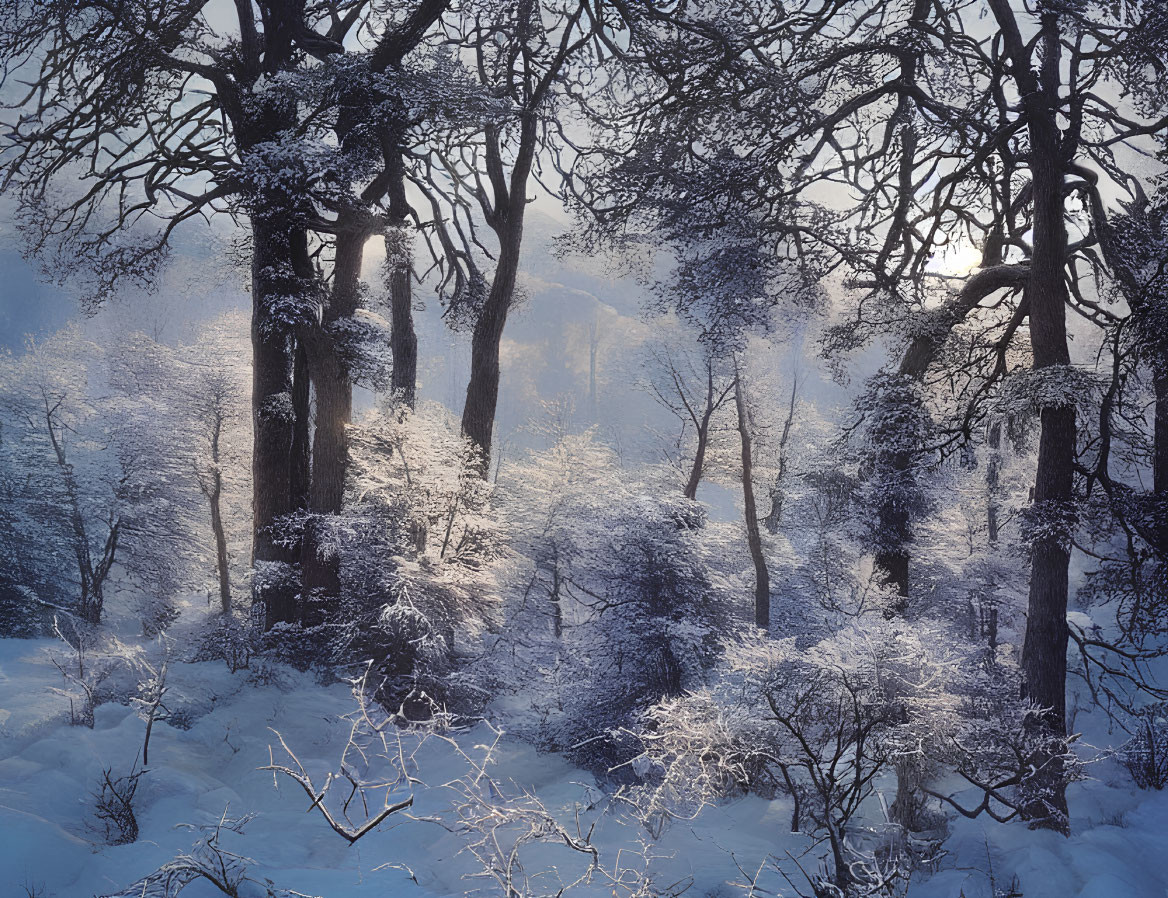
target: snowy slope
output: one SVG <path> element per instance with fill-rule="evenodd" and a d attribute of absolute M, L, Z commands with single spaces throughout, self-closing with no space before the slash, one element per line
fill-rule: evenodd
<path fill-rule="evenodd" d="M 151 740 L 149 769 L 137 794 L 140 839 L 131 845 L 104 846 L 92 826 L 92 794 L 105 766 L 124 773 L 141 747 L 144 725 L 132 708 L 114 703 L 98 706 L 94 729 L 68 726 L 64 699 L 48 691 L 61 680 L 48 655 L 63 653 L 54 641 L 0 640 L 0 895 L 73 898 L 114 893 L 190 847 L 195 836 L 178 824 L 211 824 L 225 812 L 257 814 L 242 835 L 228 834 L 225 845 L 255 860 L 252 875 L 307 894 L 341 898 L 364 896 L 498 894 L 465 849 L 467 839 L 432 822 L 396 817 L 351 847 L 325 825 L 297 786 L 261 770 L 278 729 L 314 776 L 335 768 L 350 727 L 340 716 L 353 710 L 353 696 L 344 684 L 321 686 L 311 675 L 276 667 L 258 681 L 245 670 L 232 676 L 221 663 L 177 663 L 171 668 L 169 705 L 183 708 L 192 724 L 185 730 L 159 723 Z M 956 821 L 940 871 L 913 886 L 913 898 L 973 898 L 990 895 L 989 868 L 1002 891 L 1016 873 L 1026 898 L 1168 896 L 1168 795 L 1133 791 L 1116 768 L 1100 765 L 1097 780 L 1074 787 L 1071 797 L 1076 832 L 1070 839 L 982 821 Z M 741 896 L 739 866 L 754 873 L 768 854 L 801 853 L 810 840 L 787 832 L 789 803 L 749 798 L 706 810 L 692 823 L 675 823 L 650 850 L 653 878 L 660 888 L 693 881 L 686 895 Z M 496 758 L 495 779 L 532 790 L 567 821 L 575 804 L 600 795 L 592 778 L 555 756 L 541 755 L 525 744 L 503 738 Z M 414 815 L 439 818 L 449 813 L 451 792 L 441 786 L 467 772 L 454 750 L 436 741 L 420 750 Z M 600 819 L 594 838 L 605 867 L 643 868 L 643 830 L 616 812 Z M 588 867 L 579 854 L 538 845 L 523 856 L 529 870 L 554 866 L 569 880 Z M 758 880 L 764 894 L 795 894 L 776 872 L 768 871 Z M 481 726 L 457 739 L 469 754 L 493 736 Z M 570 894 L 612 895 L 612 887 L 600 878 Z M 218 895 L 209 885 L 192 884 L 183 894 L 189 898 Z"/>

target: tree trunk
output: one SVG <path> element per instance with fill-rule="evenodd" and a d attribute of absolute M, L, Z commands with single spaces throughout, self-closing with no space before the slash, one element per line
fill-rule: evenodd
<path fill-rule="evenodd" d="M 253 368 L 253 563 L 294 563 L 295 553 L 277 543 L 272 524 L 293 510 L 292 481 L 292 451 L 297 423 L 297 414 L 293 397 L 293 365 L 292 340 L 274 302 L 302 293 L 303 287 L 294 271 L 291 260 L 299 248 L 307 257 L 305 233 L 260 214 L 253 216 L 252 227 L 254 248 L 252 280 L 253 306 L 252 324 Z M 296 620 L 296 590 L 285 577 L 270 569 L 258 572 L 253 599 L 265 605 L 265 627 Z"/>
<path fill-rule="evenodd" d="M 211 523 L 216 549 L 216 564 L 219 586 L 221 611 L 225 614 L 230 613 L 232 605 L 229 564 L 226 535 L 222 518 L 220 501 L 222 480 L 221 473 L 216 469 L 212 489 L 208 497 L 210 507 Z"/>
<path fill-rule="evenodd" d="M 696 494 L 703 472 L 705 455 L 707 450 L 709 427 L 712 410 L 708 407 L 697 429 L 697 446 L 689 477 L 682 494 L 691 501 L 696 501 Z"/>
<path fill-rule="evenodd" d="M 511 307 L 518 270 L 523 228 L 523 205 L 526 199 L 520 195 L 520 204 L 510 211 L 511 216 L 500 230 L 500 253 L 491 289 L 474 327 L 471 350 L 471 368 L 461 425 L 463 434 L 468 437 L 481 454 L 478 464 L 483 479 L 488 477 L 500 376 L 500 345 L 507 317 Z"/>
<path fill-rule="evenodd" d="M 358 228 L 342 228 L 336 240 L 332 292 L 320 332 L 312 336 L 309 347 L 315 402 L 315 422 L 311 458 L 311 481 L 308 494 L 309 519 L 306 523 L 301 556 L 303 590 L 301 620 L 305 626 L 318 625 L 327 617 L 327 607 L 340 593 L 340 554 L 328 549 L 328 517 L 339 514 L 342 509 L 348 458 L 347 430 L 352 414 L 352 378 L 346 362 L 336 341 L 335 327 L 338 321 L 352 317 L 359 304 L 359 278 L 367 232 Z"/>
<path fill-rule="evenodd" d="M 416 397 L 417 341 L 412 314 L 412 262 L 402 232 L 397 249 L 399 256 L 390 262 L 389 284 L 391 309 L 392 390 L 409 408 L 414 406 Z M 387 260 L 389 255 L 391 241 L 387 239 Z"/>
<path fill-rule="evenodd" d="M 1002 463 L 1001 456 L 1001 437 L 1002 427 L 1000 422 L 995 422 L 990 429 L 988 441 L 989 455 L 986 474 L 987 506 L 987 535 L 990 546 L 996 546 L 999 538 L 999 507 L 1000 475 Z"/>
<path fill-rule="evenodd" d="M 392 390 L 411 409 L 416 401 L 417 360 L 418 352 L 413 316 L 413 295 L 412 288 L 413 266 L 410 233 L 410 210 L 405 187 L 404 147 L 401 134 L 394 132 L 394 142 L 397 147 L 388 187 L 389 213 L 396 227 L 386 233 L 385 244 L 391 312 Z"/>
<path fill-rule="evenodd" d="M 346 428 L 351 421 L 352 405 L 352 381 L 343 361 L 330 346 L 318 361 L 314 373 L 316 406 L 312 461 L 312 475 L 309 507 L 313 513 L 338 514 L 342 506 L 347 456 Z"/>
<path fill-rule="evenodd" d="M 908 607 L 910 557 L 907 546 L 911 533 L 910 517 L 906 509 L 894 502 L 883 502 L 877 509 L 881 538 L 886 546 L 876 553 L 874 561 L 879 582 L 895 590 L 897 598 L 892 609 L 897 614 L 903 613 Z M 894 463 L 894 470 L 905 477 L 912 476 L 907 472 L 912 460 L 907 459 L 908 453 L 897 453 Z"/>
<path fill-rule="evenodd" d="M 741 443 L 742 479 L 744 510 L 748 544 L 755 570 L 755 624 L 766 632 L 770 626 L 770 603 L 769 576 L 763 551 L 752 479 L 752 453 L 750 427 L 741 378 L 736 367 L 734 388 L 738 427 Z"/>
<path fill-rule="evenodd" d="M 798 383 L 797 374 L 793 379 L 789 403 L 788 412 L 780 438 L 779 449 L 778 471 L 773 485 L 770 492 L 771 507 L 764 521 L 765 526 L 769 533 L 777 534 L 781 523 L 784 499 L 784 492 L 787 464 L 787 454 L 786 450 L 794 418 Z"/>
<path fill-rule="evenodd" d="M 1168 353 L 1164 353 L 1164 357 L 1158 358 L 1156 364 L 1163 366 L 1154 373 L 1153 382 L 1155 399 L 1154 426 L 1153 490 L 1155 498 L 1161 503 L 1158 507 L 1158 525 L 1155 531 L 1156 546 L 1162 556 L 1168 558 Z"/>
<path fill-rule="evenodd" d="M 310 481 L 310 422 L 311 378 L 307 351 L 303 341 L 297 339 L 293 359 L 292 402 L 294 418 L 291 450 L 289 462 L 290 470 L 289 478 L 290 501 L 293 509 L 303 509 L 308 506 Z"/>
<path fill-rule="evenodd" d="M 1033 542 L 1027 623 L 1022 658 L 1024 696 L 1045 710 L 1032 724 L 1036 737 L 1055 740 L 1051 748 L 1038 749 L 1032 765 L 1039 771 L 1023 789 L 1021 814 L 1033 826 L 1069 833 L 1063 766 L 1059 758 L 1061 741 L 1066 735 L 1065 707 L 1069 542 L 1057 527 L 1044 527 L 1045 535 Z M 1041 89 L 1026 94 L 1023 99 L 1032 150 L 1030 162 L 1034 197 L 1033 256 L 1026 298 L 1029 305 L 1031 341 L 1036 369 L 1070 364 L 1065 317 L 1067 297 L 1064 276 L 1067 240 L 1063 200 L 1062 144 L 1056 117 L 1059 76 L 1059 26 L 1057 13 L 1044 12 L 1041 19 L 1042 64 Z M 1042 515 L 1067 514 L 1072 499 L 1076 430 L 1074 406 L 1061 404 L 1043 407 L 1034 495 L 1035 510 Z M 1016 56 L 1014 66 L 1029 64 Z"/>
<path fill-rule="evenodd" d="M 713 414 L 720 408 L 727 395 L 726 390 L 719 394 L 715 390 L 714 370 L 712 357 L 706 359 L 706 393 L 704 410 L 699 420 L 684 395 L 684 388 L 676 371 L 673 374 L 681 400 L 694 421 L 698 440 L 690 475 L 682 494 L 691 501 L 696 501 L 696 493 L 700 483 L 704 468 L 704 460 L 707 452 L 710 426 Z"/>

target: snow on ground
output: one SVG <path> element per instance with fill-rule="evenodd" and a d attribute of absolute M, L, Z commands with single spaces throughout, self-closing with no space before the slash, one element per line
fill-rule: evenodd
<path fill-rule="evenodd" d="M 93 795 L 104 766 L 125 773 L 141 746 L 145 726 L 132 707 L 111 702 L 97 707 L 93 730 L 68 725 L 66 699 L 49 691 L 62 683 L 49 654 L 64 655 L 60 641 L 0 639 L 0 896 L 34 894 L 49 898 L 85 898 L 121 889 L 192 846 L 195 835 L 180 824 L 211 824 L 224 813 L 257 815 L 241 835 L 230 834 L 225 844 L 256 862 L 251 874 L 304 893 L 332 898 L 497 894 L 486 880 L 467 877 L 477 869 L 462 837 L 430 822 L 397 816 L 352 846 L 330 830 L 295 784 L 262 771 L 277 729 L 315 776 L 335 768 L 348 733 L 354 699 L 345 684 L 322 685 L 310 674 L 273 666 L 264 677 L 243 670 L 233 675 L 219 662 L 171 664 L 168 705 L 185 709 L 190 729 L 156 724 L 150 747 L 150 765 L 136 796 L 141 836 L 133 845 L 105 846 L 93 828 Z M 1016 873 L 1025 898 L 1135 898 L 1168 896 L 1168 794 L 1137 792 L 1120 769 L 1105 762 L 1095 772 L 1096 780 L 1073 787 L 1071 799 L 1075 831 L 1070 839 L 980 820 L 956 821 L 938 872 L 913 884 L 912 898 L 990 897 L 990 868 L 1001 891 Z M 751 797 L 708 809 L 691 823 L 674 823 L 652 847 L 654 880 L 662 887 L 692 879 L 688 896 L 741 896 L 737 866 L 754 871 L 768 854 L 801 853 L 809 840 L 787 832 L 790 804 Z M 495 778 L 533 791 L 568 820 L 573 806 L 601 794 L 592 777 L 556 757 L 504 736 L 496 755 Z M 468 771 L 450 747 L 434 740 L 421 747 L 414 813 L 419 817 L 448 815 L 451 793 L 440 786 Z M 594 839 L 605 865 L 640 866 L 644 830 L 615 812 L 600 819 Z M 581 869 L 582 857 L 562 849 L 538 847 L 524 854 L 529 870 L 556 864 L 564 878 Z M 483 726 L 459 735 L 459 743 L 472 757 L 493 735 Z M 760 880 L 766 894 L 795 894 L 774 872 Z M 188 898 L 220 895 L 211 886 L 194 884 L 183 893 Z M 599 882 L 571 894 L 612 895 L 611 887 Z"/>

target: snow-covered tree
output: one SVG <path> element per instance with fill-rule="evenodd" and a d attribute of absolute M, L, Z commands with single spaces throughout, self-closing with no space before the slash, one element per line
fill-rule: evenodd
<path fill-rule="evenodd" d="M 612 450 L 587 433 L 566 435 L 548 449 L 511 464 L 497 486 L 499 515 L 505 529 L 509 553 L 500 572 L 504 625 L 476 669 L 489 690 L 500 693 L 507 726 L 547 747 L 569 752 L 590 766 L 603 770 L 628 759 L 630 748 L 620 730 L 649 704 L 695 685 L 717 657 L 723 640 L 751 617 L 749 591 L 741 576 L 742 547 L 731 527 L 709 524 L 700 508 L 664 486 L 659 473 L 621 468 Z"/>

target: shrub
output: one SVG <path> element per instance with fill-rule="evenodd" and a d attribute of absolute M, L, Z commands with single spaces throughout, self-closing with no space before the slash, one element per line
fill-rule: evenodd
<path fill-rule="evenodd" d="M 139 832 L 133 804 L 139 780 L 145 770 L 133 770 L 125 776 L 113 778 L 110 767 L 103 770 L 103 780 L 99 789 L 94 793 L 95 803 L 95 814 L 102 827 L 104 839 L 108 844 L 117 845 L 132 843 L 137 840 Z"/>
<path fill-rule="evenodd" d="M 1146 789 L 1163 790 L 1168 783 L 1168 703 L 1161 703 L 1144 709 L 1137 718 L 1137 726 L 1132 737 L 1118 752 L 1119 760 L 1128 771 L 1139 788 Z"/>

